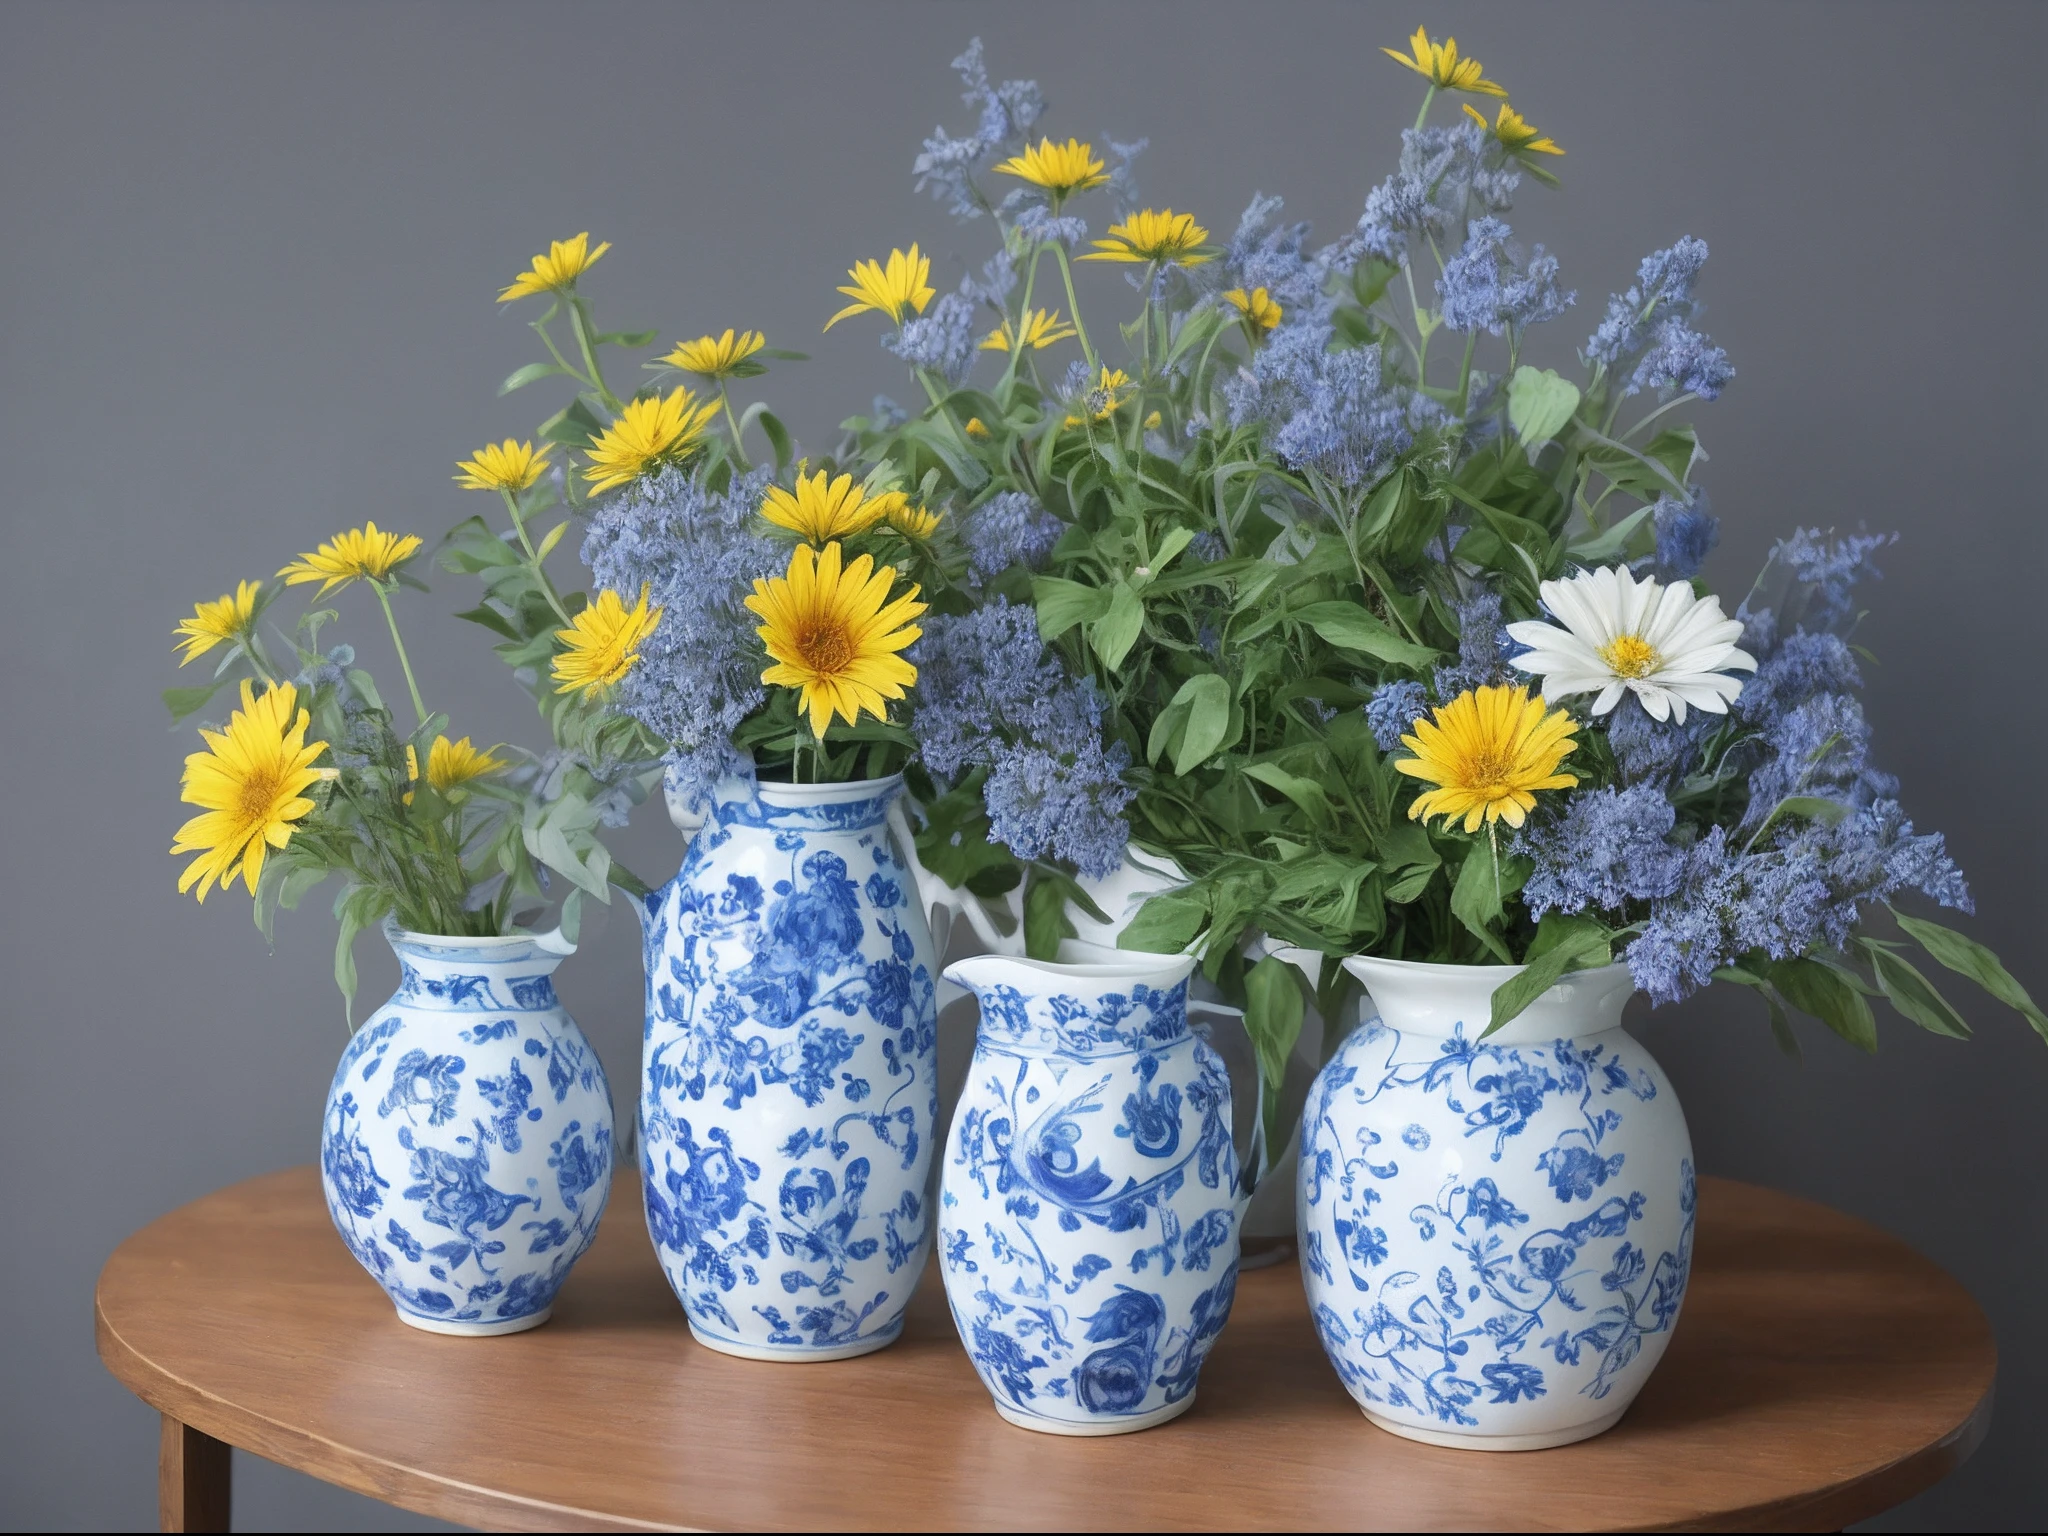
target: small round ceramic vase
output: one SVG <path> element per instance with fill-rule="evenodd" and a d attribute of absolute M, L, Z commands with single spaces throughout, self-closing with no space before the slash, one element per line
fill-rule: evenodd
<path fill-rule="evenodd" d="M 1634 982 L 1622 964 L 1570 974 L 1494 1035 L 1485 1038 L 1493 991 L 1519 970 L 1354 958 L 1345 962 L 1364 983 L 1374 1005 L 1317 1078 L 1303 1120 L 1298 1200 L 1304 1285 L 1325 1352 L 1368 1419 L 1394 1434 L 1430 1444 L 1476 1450 L 1535 1450 L 1599 1435 L 1622 1416 L 1667 1348 L 1687 1285 L 1695 1217 L 1695 1181 L 1688 1131 L 1675 1095 L 1655 1060 L 1619 1027 Z"/>
<path fill-rule="evenodd" d="M 613 1167 L 613 1116 L 609 1086 L 595 1051 L 555 996 L 551 974 L 574 947 L 557 934 L 472 938 L 425 936 L 386 925 L 385 934 L 401 964 L 400 988 L 349 1041 L 327 1097 L 321 1158 L 323 1185 L 334 1224 L 351 1251 L 388 1292 L 401 1320 L 422 1331 L 477 1336 L 516 1332 L 545 1323 L 564 1277 L 592 1239 L 606 1205 Z"/>
<path fill-rule="evenodd" d="M 778 1361 L 828 1361 L 867 1353 L 894 1341 L 930 1248 L 926 1188 L 937 1107 L 935 965 L 928 928 L 888 822 L 901 778 L 830 784 L 720 783 L 675 879 L 644 903 L 647 1003 L 640 1116 L 647 1223 L 660 1261 L 699 1342 L 730 1355 Z"/>
<path fill-rule="evenodd" d="M 1239 1212 L 1229 1079 L 1222 1060 L 1187 1024 L 1188 957 L 1133 956 L 1118 964 L 1057 964 L 995 955 L 960 961 L 945 976 L 974 992 L 980 1005 L 980 1034 L 947 1142 L 940 1187 L 940 1267 L 962 1342 L 1003 1418 L 1024 1428 L 1066 1435 L 1114 1435 L 1162 1424 L 1192 1406 L 1200 1367 L 1227 1319 L 1236 1286 Z"/>

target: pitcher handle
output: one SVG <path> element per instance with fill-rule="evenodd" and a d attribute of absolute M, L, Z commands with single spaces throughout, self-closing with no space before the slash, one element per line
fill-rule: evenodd
<path fill-rule="evenodd" d="M 974 893 L 952 886 L 926 868 L 917 854 L 914 834 L 899 796 L 888 809 L 888 826 L 897 843 L 901 862 L 912 876 L 936 942 L 942 950 L 954 920 L 963 916 L 987 953 L 1017 955 L 1023 954 L 1021 910 L 1012 934 L 1005 936 L 996 926 L 983 902 Z M 942 935 L 937 915 L 944 912 L 947 918 Z M 944 982 L 941 989 L 954 987 Z"/>

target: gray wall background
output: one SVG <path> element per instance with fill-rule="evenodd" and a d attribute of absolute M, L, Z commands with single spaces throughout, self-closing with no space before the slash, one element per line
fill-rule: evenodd
<path fill-rule="evenodd" d="M 586 227 L 615 246 L 589 282 L 606 325 L 687 334 L 750 324 L 816 358 L 770 377 L 779 411 L 811 443 L 903 378 L 861 322 L 818 336 L 849 262 L 919 238 L 944 286 L 988 238 L 912 192 L 908 161 L 935 120 L 962 125 L 948 60 L 978 32 L 998 74 L 1040 77 L 1059 133 L 1150 135 L 1145 192 L 1226 232 L 1253 191 L 1280 192 L 1327 237 L 1354 218 L 1416 108 L 1416 83 L 1378 54 L 1421 21 L 1456 36 L 1568 150 L 1561 196 L 1526 187 L 1516 228 L 1560 253 L 1581 308 L 1548 342 L 1563 353 L 1646 251 L 1690 231 L 1710 240 L 1709 325 L 1740 371 L 1722 403 L 1698 412 L 1724 541 L 1707 574 L 1739 595 L 1772 539 L 1798 521 L 1903 531 L 1864 632 L 1880 749 L 1923 823 L 1947 830 L 1983 909 L 1973 928 L 2041 996 L 2042 551 L 2041 6 L 1988 4 L 997 4 L 723 5 L 16 3 L 0 9 L 0 203 L 6 212 L 0 596 L 9 726 L 0 736 L 7 1059 L 0 1090 L 5 1328 L 0 1334 L 0 1522 L 12 1528 L 148 1528 L 156 1421 L 93 1357 L 91 1284 L 109 1249 L 135 1227 L 224 1183 L 309 1158 L 342 1028 L 328 977 L 331 919 L 303 913 L 267 953 L 239 896 L 179 899 L 169 847 L 186 736 L 163 727 L 172 622 L 205 599 L 366 518 L 434 537 L 476 505 L 448 479 L 457 455 L 539 420 L 538 398 L 492 396 L 533 340 L 492 298 L 535 249 Z M 1791 1188 L 1874 1220 L 1949 1266 L 1990 1311 L 2002 1344 L 1999 1420 L 1969 1467 L 1880 1526 L 2039 1529 L 2048 1519 L 2038 1402 L 2048 1383 L 2040 1117 L 2048 1053 L 2015 1019 L 1966 1003 L 1981 1037 L 1964 1047 L 1892 1024 L 1874 1061 L 1811 1029 L 1803 1068 L 1780 1059 L 1746 998 L 1713 995 L 1639 1021 L 1684 1096 L 1705 1170 Z M 406 614 L 428 694 L 480 740 L 533 736 L 526 704 L 455 610 L 470 594 L 443 576 Z M 562 977 L 621 1094 L 635 1083 L 640 985 L 632 920 L 621 911 Z M 423 1521 L 241 1457 L 237 1517 L 245 1529 L 423 1529 Z M 671 873 L 678 844 L 650 813 L 617 846 L 645 874 Z M 345 635 L 397 686 L 374 606 L 345 594 Z M 390 985 L 389 959 L 363 942 L 366 995 Z"/>

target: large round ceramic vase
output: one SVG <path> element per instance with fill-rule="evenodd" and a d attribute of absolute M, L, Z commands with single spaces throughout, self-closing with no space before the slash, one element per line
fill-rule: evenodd
<path fill-rule="evenodd" d="M 1376 1005 L 1318 1076 L 1303 1121 L 1298 1213 L 1304 1285 L 1325 1351 L 1367 1418 L 1393 1434 L 1435 1445 L 1480 1450 L 1532 1450 L 1584 1440 L 1613 1426 L 1640 1390 L 1668 1345 L 1687 1284 L 1694 1228 L 1695 1184 L 1689 1136 L 1676 1096 L 1654 1059 L 1619 1027 L 1633 980 L 1620 964 L 1570 975 L 1486 1039 L 1492 993 L 1517 967 L 1449 966 L 1362 958 L 1347 961 Z"/>
<path fill-rule="evenodd" d="M 519 1332 L 545 1322 L 563 1280 L 594 1235 L 608 1198 L 613 1166 L 613 1113 L 609 1086 L 596 1052 L 556 998 L 550 975 L 574 947 L 556 934 L 474 938 L 424 936 L 387 925 L 385 933 L 401 964 L 401 986 L 348 1043 L 327 1096 L 321 1159 L 323 1187 L 335 1225 L 352 1252 L 389 1293 L 403 1322 L 430 1332 L 475 1336 Z"/>
<path fill-rule="evenodd" d="M 926 1184 L 937 1105 L 935 966 L 928 929 L 887 820 L 902 783 L 894 778 L 827 785 L 721 783 L 675 880 L 646 900 L 647 1007 L 640 1126 L 647 1222 L 661 1263 L 699 1342 L 730 1355 L 769 1360 L 820 1361 L 860 1355 L 893 1342 L 929 1251 Z"/>
<path fill-rule="evenodd" d="M 951 1126 L 940 1185 L 941 1272 L 959 1334 L 1000 1415 L 1024 1428 L 1069 1435 L 1116 1434 L 1161 1424 L 1192 1406 L 1200 1367 L 1228 1317 L 1235 1290 L 1239 1215 L 1229 1080 L 1222 1059 L 1187 1026 L 1188 958 L 1155 956 L 1123 964 L 1059 964 L 992 956 L 957 962 L 945 975 L 977 994 L 981 1021 L 974 1056 Z"/>

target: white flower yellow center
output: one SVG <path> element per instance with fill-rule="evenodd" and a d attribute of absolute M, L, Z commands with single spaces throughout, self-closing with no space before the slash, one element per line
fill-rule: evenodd
<path fill-rule="evenodd" d="M 1658 670 L 1663 660 L 1659 652 L 1639 635 L 1624 634 L 1598 648 L 1598 655 L 1617 676 L 1632 679 L 1642 678 Z"/>

